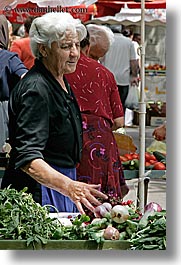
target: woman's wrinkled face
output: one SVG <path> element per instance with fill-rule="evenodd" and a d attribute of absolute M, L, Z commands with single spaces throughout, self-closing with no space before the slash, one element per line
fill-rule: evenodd
<path fill-rule="evenodd" d="M 62 75 L 74 72 L 76 68 L 77 63 L 80 56 L 80 43 L 77 32 L 76 34 L 75 34 L 70 31 L 67 31 L 64 39 L 57 42 L 53 41 L 51 45 L 51 49 L 47 47 L 47 51 L 46 64 L 53 74 L 58 75 Z"/>

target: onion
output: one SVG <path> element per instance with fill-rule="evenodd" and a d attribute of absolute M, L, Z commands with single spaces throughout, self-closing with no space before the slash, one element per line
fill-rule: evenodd
<path fill-rule="evenodd" d="M 106 202 L 105 201 L 102 205 L 106 208 L 106 210 L 110 212 L 112 208 L 112 205 L 110 203 Z"/>
<path fill-rule="evenodd" d="M 94 210 L 94 213 L 95 217 L 105 217 L 108 212 L 106 209 L 103 205 L 101 205 L 97 206 Z"/>
<path fill-rule="evenodd" d="M 118 205 L 114 206 L 111 210 L 111 216 L 113 221 L 117 223 L 121 223 L 125 222 L 128 218 L 129 216 L 129 212 L 126 206 Z"/>
<path fill-rule="evenodd" d="M 157 203 L 153 202 L 148 203 L 145 207 L 145 211 L 149 211 L 153 210 L 157 212 L 158 212 L 162 211 L 162 207 Z"/>
<path fill-rule="evenodd" d="M 119 240 L 120 235 L 119 231 L 115 228 L 111 226 L 109 226 L 104 230 L 104 234 L 103 235 L 104 239 L 111 240 Z"/>

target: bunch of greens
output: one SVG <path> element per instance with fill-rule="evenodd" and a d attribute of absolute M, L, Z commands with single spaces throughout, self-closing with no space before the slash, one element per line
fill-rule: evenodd
<path fill-rule="evenodd" d="M 57 222 L 49 217 L 49 212 L 47 207 L 43 207 L 39 204 L 34 201 L 31 194 L 26 193 L 27 188 L 25 188 L 19 192 L 14 189 L 8 188 L 0 190 L 0 240 L 4 239 L 19 240 L 27 240 L 27 245 L 41 242 L 45 245 L 59 225 Z"/>
<path fill-rule="evenodd" d="M 50 206 L 42 206 L 34 201 L 31 194 L 27 194 L 27 187 L 18 192 L 18 191 L 9 187 L 0 191 L 0 240 L 8 239 L 11 240 L 26 240 L 27 246 L 31 244 L 35 247 L 35 243 L 39 243 L 46 244 L 50 240 L 95 240 L 99 243 L 102 239 L 102 235 L 103 231 L 102 228 L 106 228 L 109 222 L 106 218 L 102 219 L 98 223 L 94 224 L 89 224 L 90 217 L 84 214 L 83 215 L 79 215 L 73 220 L 72 218 L 72 225 L 66 226 L 61 224 L 61 222 L 56 218 L 49 218 L 49 210 Z"/>
<path fill-rule="evenodd" d="M 94 240 L 98 243 L 104 241 L 103 234 L 106 227 L 110 224 L 110 220 L 106 218 L 103 218 L 95 222 L 89 223 L 90 219 L 88 215 L 83 214 L 79 216 L 78 216 L 73 220 L 72 221 L 72 226 L 64 226 L 62 225 L 58 227 L 52 237 L 52 239 L 61 240 Z"/>
<path fill-rule="evenodd" d="M 136 231 L 132 234 L 131 239 L 131 250 L 166 250 L 166 212 L 167 211 L 163 210 L 159 212 L 153 211 L 147 211 L 138 223 L 138 226 Z"/>

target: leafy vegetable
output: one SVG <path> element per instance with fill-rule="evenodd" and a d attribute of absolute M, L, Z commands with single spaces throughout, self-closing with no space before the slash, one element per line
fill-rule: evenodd
<path fill-rule="evenodd" d="M 166 249 L 166 211 L 163 210 L 159 212 L 152 210 L 147 211 L 143 214 L 140 214 L 131 200 L 119 203 L 113 196 L 110 201 L 112 208 L 110 206 L 107 202 L 103 205 L 107 207 L 108 212 L 118 208 L 125 209 L 127 217 L 123 222 L 116 222 L 112 216 L 107 214 L 103 217 L 90 219 L 92 218 L 86 214 L 78 215 L 75 219 L 71 219 L 70 225 L 66 226 L 61 223 L 57 218 L 50 218 L 49 213 L 50 205 L 42 207 L 42 206 L 34 201 L 31 194 L 26 193 L 28 188 L 25 188 L 19 192 L 9 187 L 0 191 L 0 240 L 26 240 L 27 246 L 31 244 L 36 248 L 36 243 L 46 244 L 50 239 L 59 240 L 95 240 L 98 244 L 108 239 L 115 240 L 127 240 L 131 241 L 131 250 L 143 249 L 147 250 L 158 249 Z M 121 210 L 121 217 L 123 213 Z M 117 214 L 120 214 L 118 210 Z"/>
<path fill-rule="evenodd" d="M 56 221 L 52 219 L 48 216 L 49 212 L 47 207 L 43 207 L 39 204 L 34 201 L 31 194 L 26 193 L 27 188 L 25 188 L 19 192 L 14 189 L 8 188 L 0 190 L 0 239 L 27 240 L 27 246 L 32 243 L 34 245 L 36 242 L 46 244 L 48 239 L 50 239 L 52 234 L 59 225 Z"/>
<path fill-rule="evenodd" d="M 155 249 L 160 250 L 166 250 L 166 212 L 167 211 L 163 210 L 160 212 L 152 212 L 152 214 L 147 216 L 147 222 L 144 222 L 145 226 L 141 225 L 143 224 L 141 218 L 139 223 L 138 224 L 138 229 L 136 233 L 132 235 L 131 241 L 132 245 L 131 246 L 131 250 L 151 250 Z"/>

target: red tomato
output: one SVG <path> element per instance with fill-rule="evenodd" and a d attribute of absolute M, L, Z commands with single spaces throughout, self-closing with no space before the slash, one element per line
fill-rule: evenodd
<path fill-rule="evenodd" d="M 128 158 L 125 157 L 120 155 L 120 159 L 123 163 L 124 162 L 128 161 Z"/>
<path fill-rule="evenodd" d="M 135 153 L 132 154 L 132 159 L 139 159 L 139 154 Z"/>
<path fill-rule="evenodd" d="M 165 164 L 164 164 L 161 162 L 156 162 L 154 165 L 153 169 L 156 170 L 166 170 L 166 168 Z"/>
<path fill-rule="evenodd" d="M 145 161 L 148 161 L 149 162 L 151 158 L 150 159 L 151 155 L 149 152 L 145 152 Z"/>
<path fill-rule="evenodd" d="M 150 160 L 152 160 L 157 161 L 156 157 L 152 154 L 150 154 Z"/>
<path fill-rule="evenodd" d="M 152 165 L 158 162 L 157 160 L 152 160 L 152 159 L 148 162 L 151 163 Z"/>
<path fill-rule="evenodd" d="M 147 161 L 146 160 L 145 165 L 146 167 L 151 165 L 151 163 Z"/>
<path fill-rule="evenodd" d="M 129 160 L 132 160 L 132 155 L 128 153 L 124 154 L 124 156 L 125 157 Z"/>

